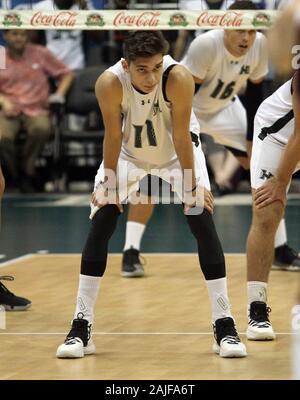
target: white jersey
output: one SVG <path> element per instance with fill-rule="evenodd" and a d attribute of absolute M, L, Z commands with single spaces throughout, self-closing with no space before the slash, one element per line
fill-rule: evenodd
<path fill-rule="evenodd" d="M 83 50 L 82 35 L 82 30 L 51 30 L 45 30 L 46 40 L 46 45 L 49 50 L 60 60 L 68 66 L 71 70 L 75 70 L 84 68 L 85 64 L 85 59 Z M 57 11 L 57 7 L 55 5 L 53 0 L 44 0 L 33 5 L 33 9 L 40 10 L 46 10 Z M 75 4 L 69 10 L 78 10 L 79 8 L 77 4 Z M 88 8 L 92 8 L 91 4 L 88 2 Z"/>
<path fill-rule="evenodd" d="M 262 140 L 268 135 L 277 142 L 286 145 L 293 132 L 294 126 L 294 117 L 292 99 L 292 86 L 291 88 L 292 79 L 291 79 L 276 90 L 273 94 L 263 101 L 257 111 L 255 118 L 258 121 L 261 132 L 257 132 L 259 138 Z"/>
<path fill-rule="evenodd" d="M 122 130 L 123 134 L 122 147 L 120 157 L 126 160 L 132 161 L 137 160 L 156 165 L 161 165 L 169 162 L 177 158 L 173 142 L 172 131 L 171 104 L 164 98 L 163 89 L 163 77 L 155 88 L 150 94 L 144 94 L 136 90 L 132 85 L 129 74 L 124 71 L 121 60 L 107 70 L 118 76 L 122 85 L 123 91 L 123 97 L 121 107 L 123 118 Z M 175 60 L 168 55 L 163 57 L 163 73 L 172 65 L 177 64 Z M 194 116 L 191 125 L 191 131 L 199 135 L 201 129 Z"/>
<path fill-rule="evenodd" d="M 194 39 L 189 48 L 185 57 L 181 62 L 194 76 L 204 81 L 194 97 L 193 106 L 196 116 L 200 119 L 205 119 L 206 114 L 213 114 L 223 109 L 230 104 L 233 97 L 241 91 L 246 85 L 248 79 L 255 81 L 264 77 L 268 71 L 268 65 L 267 44 L 266 39 L 263 34 L 257 32 L 255 41 L 247 54 L 241 57 L 236 57 L 230 54 L 225 47 L 224 42 L 224 30 L 212 30 L 201 35 Z"/>

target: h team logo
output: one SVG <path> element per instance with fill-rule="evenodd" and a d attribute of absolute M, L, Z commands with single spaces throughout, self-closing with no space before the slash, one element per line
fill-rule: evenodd
<path fill-rule="evenodd" d="M 168 26 L 182 26 L 184 27 L 188 25 L 188 23 L 184 14 L 180 13 L 176 13 L 171 16 L 168 24 L 170 25 Z"/>
<path fill-rule="evenodd" d="M 19 27 L 23 24 L 20 17 L 17 13 L 12 13 L 4 15 L 3 24 L 6 27 Z"/>
<path fill-rule="evenodd" d="M 262 168 L 261 173 L 259 178 L 263 180 L 267 180 L 273 177 L 274 175 L 270 172 L 265 169 L 263 169 Z"/>
<path fill-rule="evenodd" d="M 87 16 L 87 19 L 85 23 L 88 26 L 103 27 L 105 24 L 103 17 L 99 14 L 94 13 Z"/>
<path fill-rule="evenodd" d="M 256 14 L 252 21 L 252 25 L 255 27 L 270 27 L 272 24 L 270 16 L 265 13 L 261 12 L 257 14 Z"/>

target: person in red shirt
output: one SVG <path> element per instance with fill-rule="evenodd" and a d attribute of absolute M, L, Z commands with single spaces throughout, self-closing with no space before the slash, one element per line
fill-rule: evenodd
<path fill-rule="evenodd" d="M 6 69 L 0 70 L 0 129 L 2 137 L 0 150 L 1 158 L 7 169 L 12 180 L 16 182 L 19 177 L 19 168 L 21 174 L 20 189 L 28 192 L 33 190 L 33 184 L 35 176 L 35 161 L 48 139 L 51 132 L 49 113 L 49 102 L 62 102 L 74 78 L 74 74 L 45 47 L 28 43 L 28 38 L 26 30 L 7 30 L 4 34 L 6 45 Z M 18 158 L 16 154 L 15 139 L 22 128 L 26 131 L 26 139 L 18 166 Z M 50 96 L 49 77 L 54 78 L 57 82 L 56 92 Z"/>

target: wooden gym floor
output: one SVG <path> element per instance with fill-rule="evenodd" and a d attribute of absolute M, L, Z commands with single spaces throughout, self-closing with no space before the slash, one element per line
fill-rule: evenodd
<path fill-rule="evenodd" d="M 277 333 L 277 340 L 270 342 L 250 342 L 245 339 L 246 317 L 246 268 L 244 255 L 227 255 L 227 266 L 230 297 L 233 311 L 242 340 L 246 343 L 249 356 L 243 359 L 223 359 L 212 353 L 211 347 L 213 339 L 212 335 L 208 297 L 196 254 L 146 254 L 146 277 L 137 279 L 127 279 L 120 276 L 121 255 L 110 255 L 107 271 L 101 285 L 100 294 L 96 308 L 94 335 L 97 353 L 83 359 L 63 360 L 55 358 L 56 348 L 64 339 L 73 315 L 77 288 L 80 259 L 80 255 L 29 255 L 18 260 L 1 264 L 0 275 L 14 275 L 17 281 L 6 284 L 10 290 L 32 300 L 32 308 L 25 312 L 6 312 L 6 329 L 0 329 L 0 379 L 37 380 L 68 379 L 75 380 L 97 379 L 101 380 L 134 379 L 182 379 L 186 380 L 219 379 L 290 379 L 292 375 L 291 335 L 290 331 L 291 309 L 294 303 L 299 277 L 297 273 L 272 271 L 270 281 L 269 302 L 272 308 L 271 320 Z"/>

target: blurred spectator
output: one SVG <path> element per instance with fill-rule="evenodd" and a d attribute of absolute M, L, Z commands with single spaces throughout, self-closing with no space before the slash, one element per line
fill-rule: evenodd
<path fill-rule="evenodd" d="M 46 45 L 49 50 L 60 60 L 66 64 L 71 70 L 83 69 L 85 66 L 85 56 L 83 46 L 83 34 L 82 30 L 77 30 L 74 29 L 70 30 L 45 30 Z M 37 10 L 50 10 L 52 11 L 60 9 L 78 10 L 80 8 L 92 8 L 92 4 L 81 0 L 80 6 L 76 0 L 43 0 L 33 5 L 33 8 Z"/>
<path fill-rule="evenodd" d="M 20 185 L 20 189 L 24 192 L 34 191 L 34 185 L 36 181 L 35 170 L 35 162 L 51 133 L 48 109 L 49 103 L 63 103 L 66 94 L 73 80 L 73 73 L 47 49 L 41 46 L 29 44 L 26 30 L 7 30 L 4 35 L 6 43 L 6 57 L 7 69 L 0 71 L 0 104 L 2 108 L 0 115 L 0 129 L 2 133 L 1 150 L 1 157 L 13 182 Z M 15 141 L 20 130 L 24 130 L 26 134 L 26 140 L 19 160 L 16 151 Z M 59 80 L 56 92 L 49 97 L 49 76 Z"/>

